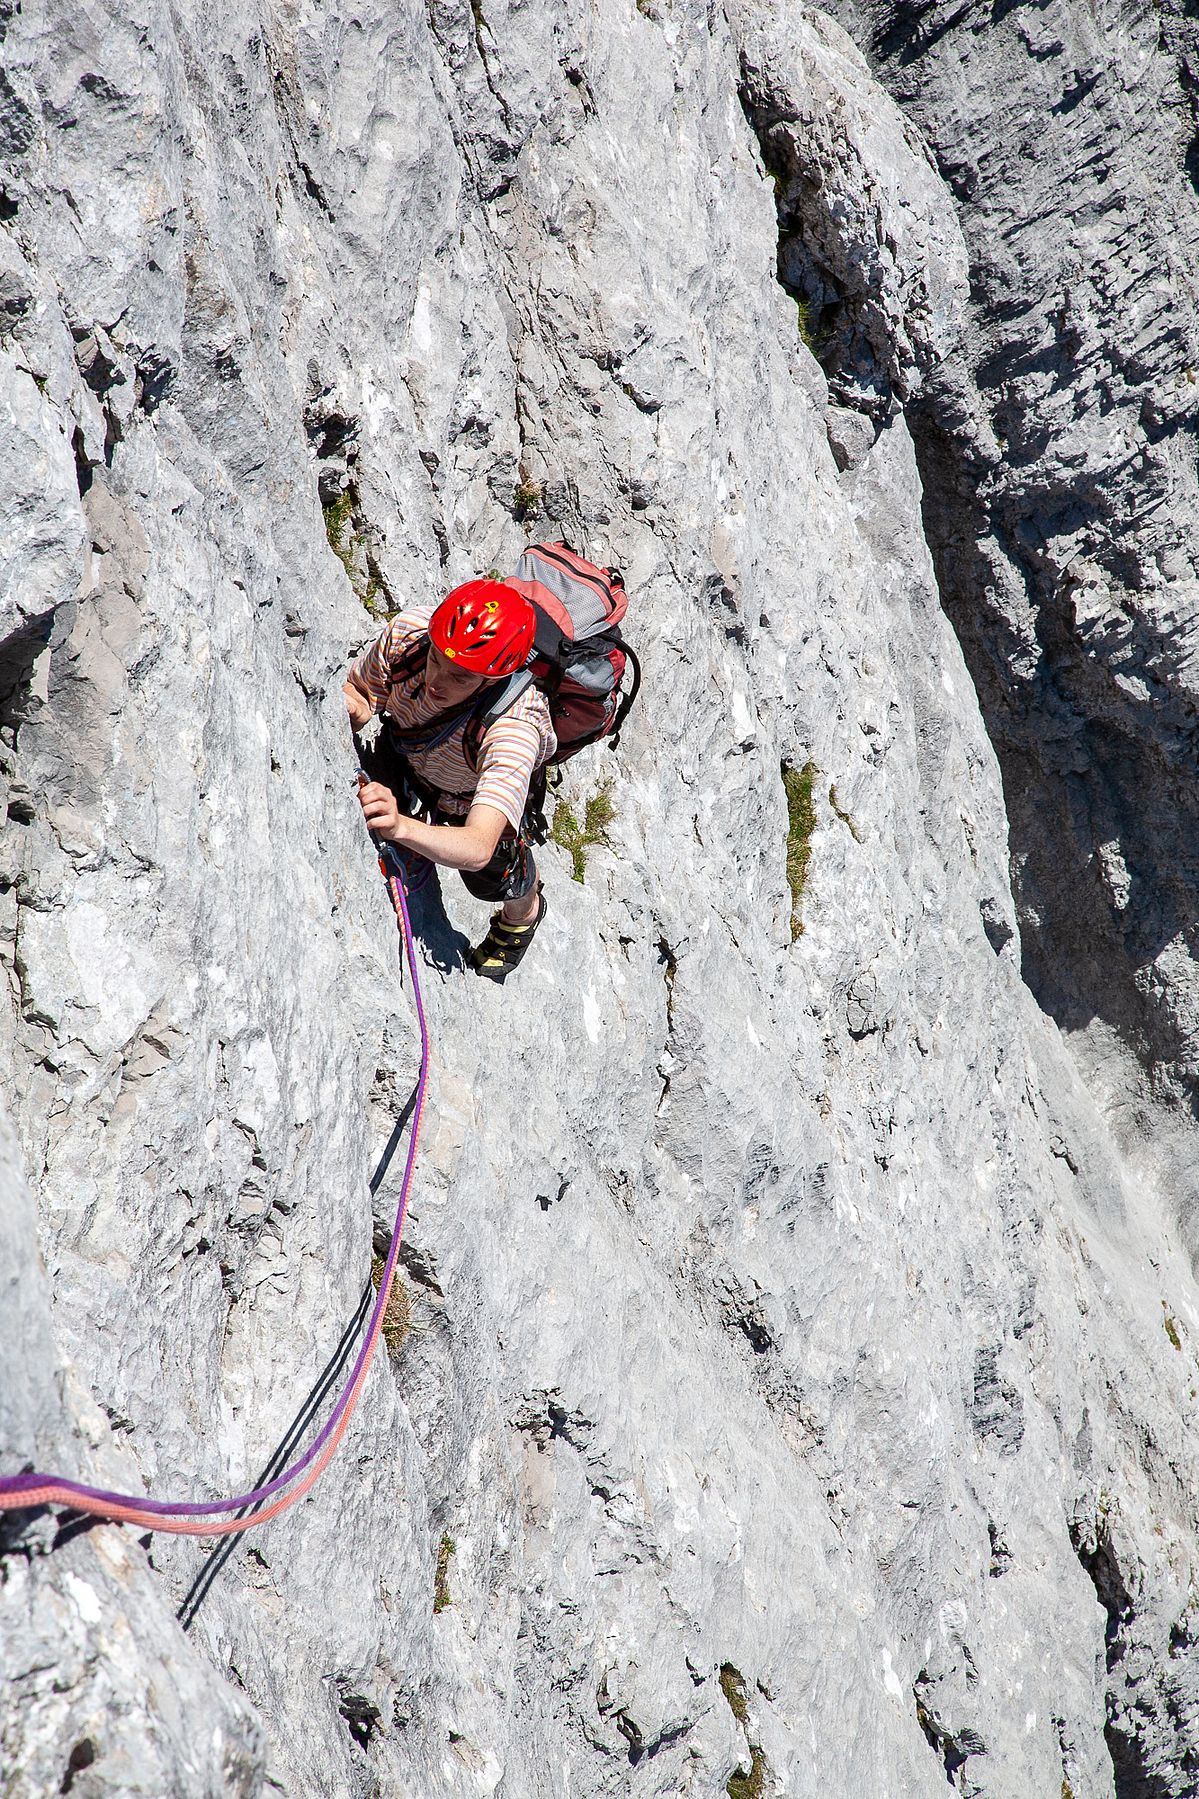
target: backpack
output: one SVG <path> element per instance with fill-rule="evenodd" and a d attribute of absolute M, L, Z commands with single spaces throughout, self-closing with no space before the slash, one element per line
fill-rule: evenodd
<path fill-rule="evenodd" d="M 619 631 L 628 603 L 622 572 L 593 565 L 562 541 L 526 547 L 508 584 L 524 595 L 533 606 L 537 622 L 530 665 L 509 678 L 472 720 L 463 742 L 468 759 L 474 765 L 485 730 L 536 681 L 547 698 L 558 746 L 551 763 L 559 766 L 592 742 L 610 736 L 613 749 L 640 686 L 640 665 Z M 630 663 L 634 674 L 629 691 L 621 698 L 621 688 Z"/>
<path fill-rule="evenodd" d="M 482 693 L 420 733 L 392 733 L 399 747 L 432 748 L 463 727 L 463 748 L 468 763 L 475 769 L 486 730 L 535 682 L 545 694 L 558 744 L 553 757 L 533 774 L 527 812 L 537 842 L 548 834 L 544 811 L 548 769 L 561 765 L 590 744 L 607 737 L 613 749 L 641 684 L 640 664 L 619 630 L 629 604 L 622 574 L 618 569 L 603 569 L 583 558 L 564 541 L 529 545 L 521 555 L 514 575 L 505 580 L 532 603 L 537 621 L 530 664 L 505 679 L 493 694 Z M 426 648 L 419 644 L 404 657 L 405 671 L 420 667 Z M 621 692 L 630 665 L 633 678 L 627 692 Z"/>

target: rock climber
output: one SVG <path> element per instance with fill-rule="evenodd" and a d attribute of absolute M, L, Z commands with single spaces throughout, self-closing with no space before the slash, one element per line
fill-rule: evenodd
<path fill-rule="evenodd" d="M 396 845 L 412 868 L 412 857 L 458 870 L 469 892 L 482 900 L 503 902 L 482 941 L 471 952 L 472 966 L 483 977 L 502 982 L 523 957 L 547 908 L 537 869 L 523 824 L 531 776 L 554 752 L 556 744 L 546 696 L 532 684 L 473 740 L 481 713 L 501 682 L 525 666 L 532 651 L 536 620 L 532 605 L 518 590 L 500 581 L 484 578 L 457 587 L 434 609 L 412 608 L 397 615 L 351 667 L 342 688 L 355 734 L 377 713 L 384 723 L 376 745 L 362 754 L 369 778 L 359 786 L 359 798 L 368 827 L 386 842 Z"/>

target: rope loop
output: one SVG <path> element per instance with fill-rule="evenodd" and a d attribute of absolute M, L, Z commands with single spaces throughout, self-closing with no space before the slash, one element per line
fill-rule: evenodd
<path fill-rule="evenodd" d="M 380 1335 L 395 1276 L 414 1170 L 428 1081 L 429 1037 L 404 886 L 394 874 L 387 874 L 387 885 L 403 941 L 420 1028 L 421 1060 L 405 1169 L 387 1258 L 365 1339 L 352 1371 L 326 1423 L 306 1452 L 271 1482 L 235 1497 L 212 1502 L 164 1501 L 100 1489 L 58 1475 L 35 1472 L 0 1477 L 0 1512 L 58 1504 L 97 1518 L 130 1523 L 144 1529 L 188 1536 L 222 1536 L 242 1532 L 285 1512 L 309 1491 L 335 1454 L 360 1397 Z M 256 1507 L 248 1517 L 222 1518 L 221 1514 L 240 1511 Z"/>

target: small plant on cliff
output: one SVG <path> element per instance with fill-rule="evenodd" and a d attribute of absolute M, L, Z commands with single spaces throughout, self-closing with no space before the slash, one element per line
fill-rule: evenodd
<path fill-rule="evenodd" d="M 433 1612 L 437 1614 L 449 1607 L 452 1602 L 449 1587 L 449 1565 L 456 1548 L 455 1540 L 444 1532 L 439 1543 L 435 1570 Z"/>
<path fill-rule="evenodd" d="M 1175 1318 L 1170 1314 L 1166 1300 L 1162 1298 L 1163 1316 L 1163 1326 L 1169 1340 L 1176 1351 L 1182 1351 L 1182 1343 L 1178 1324 Z"/>
<path fill-rule="evenodd" d="M 565 801 L 557 801 L 550 831 L 550 840 L 571 854 L 573 878 L 581 884 L 584 880 L 588 849 L 594 845 L 607 843 L 607 829 L 616 817 L 610 784 L 606 782 L 586 801 L 582 825 Z"/>
<path fill-rule="evenodd" d="M 748 1773 L 740 1768 L 732 1775 L 726 1785 L 727 1799 L 763 1799 L 765 1788 L 766 1761 L 760 1746 L 750 1744 L 751 1767 Z"/>
<path fill-rule="evenodd" d="M 347 529 L 351 523 L 353 511 L 353 498 L 351 489 L 347 488 L 341 492 L 336 500 L 324 506 L 323 511 L 327 539 L 331 548 L 342 562 L 349 577 L 353 580 L 353 571 L 350 552 L 345 543 Z"/>
<path fill-rule="evenodd" d="M 860 844 L 864 841 L 862 833 L 847 810 L 843 806 L 839 799 L 835 782 L 829 789 L 829 806 L 839 820 L 848 828 L 855 841 Z"/>
<path fill-rule="evenodd" d="M 390 1357 L 397 1355 L 411 1328 L 411 1306 L 407 1291 L 397 1274 L 384 1313 L 382 1328 L 382 1335 Z M 372 1281 L 377 1293 L 381 1285 L 386 1261 L 382 1256 L 375 1256 L 372 1262 Z"/>
<path fill-rule="evenodd" d="M 528 477 L 523 477 L 514 492 L 512 507 L 519 522 L 538 518 L 543 510 L 543 488 L 542 484 Z"/>
<path fill-rule="evenodd" d="M 744 1678 L 735 1666 L 726 1663 L 721 1666 L 719 1673 L 719 1683 L 723 1694 L 741 1729 L 747 1729 L 749 1720 L 747 1696 Z"/>
<path fill-rule="evenodd" d="M 818 360 L 822 360 L 831 349 L 833 341 L 831 321 L 836 316 L 823 305 L 805 296 L 792 293 L 796 307 L 799 337 L 805 346 Z M 776 202 L 785 190 L 785 186 L 781 189 L 776 179 Z"/>
<path fill-rule="evenodd" d="M 730 1777 L 726 1785 L 727 1799 L 763 1799 L 768 1765 L 760 1745 L 749 1743 L 751 1765 L 748 1772 L 739 1767 Z M 723 1694 L 741 1729 L 748 1734 L 749 1715 L 745 1680 L 737 1668 L 731 1664 L 723 1664 L 719 1673 L 719 1683 Z"/>
<path fill-rule="evenodd" d="M 813 787 L 818 770 L 811 760 L 798 770 L 784 761 L 781 770 L 787 805 L 788 825 L 786 872 L 792 896 L 791 933 L 794 942 L 803 932 L 800 906 L 809 870 L 811 851 L 810 840 L 816 824 L 816 814 L 813 796 Z"/>
<path fill-rule="evenodd" d="M 356 495 L 352 486 L 342 491 L 336 500 L 322 508 L 327 538 L 330 547 L 341 562 L 357 598 L 372 618 L 382 622 L 391 616 L 385 583 L 368 550 L 366 533 L 356 527 Z"/>

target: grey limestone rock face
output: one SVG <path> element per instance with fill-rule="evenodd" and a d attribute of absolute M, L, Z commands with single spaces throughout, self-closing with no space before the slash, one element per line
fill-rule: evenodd
<path fill-rule="evenodd" d="M 945 602 L 963 643 L 1003 769 L 1026 969 L 1039 1000 L 1072 1035 L 1127 1142 L 1142 1156 L 1166 1142 L 1160 1168 L 1192 1233 L 1195 1194 L 1188 1135 L 1195 1099 L 1195 671 L 1199 322 L 1195 270 L 1199 239 L 1199 118 L 1194 7 L 1184 4 L 1002 8 L 986 26 L 943 5 L 920 11 L 870 0 L 838 9 L 910 120 L 924 132 L 957 205 L 971 260 L 971 298 L 963 336 L 910 411 L 926 490 L 925 516 Z M 1163 1132 L 1162 1111 L 1173 1112 L 1178 1130 Z"/>
<path fill-rule="evenodd" d="M 1196 378 L 1197 110 L 1193 7 L 1007 9 L 980 31 L 945 7 L 924 12 L 876 4 L 839 9 L 909 118 L 923 129 L 956 200 L 971 259 L 971 303 L 963 336 L 910 411 L 925 488 L 924 514 L 945 602 L 966 652 L 1003 770 L 1025 967 L 1034 992 L 1061 1024 L 1135 1164 L 1155 1171 L 1194 1254 L 1194 698 L 1191 642 L 1196 625 Z M 1138 1646 L 1137 1606 L 1118 1559 L 1088 1563 L 1109 1615 L 1113 1755 L 1119 1791 L 1186 1792 L 1194 1783 L 1190 1704 L 1180 1702 L 1159 1640 Z"/>
<path fill-rule="evenodd" d="M 1097 1799 L 1193 1790 L 1196 1450 L 1183 1431 L 1198 1375 L 1194 1275 L 1169 1194 L 1121 1139 L 1020 973 L 1003 786 L 964 657 L 940 603 L 910 408 L 940 375 L 966 319 L 964 242 L 922 144 L 837 26 L 805 8 L 718 8 L 694 0 L 142 9 L 97 17 L 53 0 L 2 15 L 0 356 L 13 419 L 0 505 L 12 561 L 0 642 L 7 1093 L 0 1279 L 3 1456 L 160 1497 L 214 1498 L 249 1488 L 291 1439 L 360 1311 L 397 1199 L 395 1147 L 419 1046 L 390 912 L 358 820 L 340 674 L 387 610 L 515 558 L 526 535 L 559 534 L 626 570 L 647 692 L 619 747 L 573 763 L 563 792 L 577 804 L 610 778 L 616 817 L 579 883 L 559 845 L 539 850 L 550 911 L 517 977 L 494 989 L 462 964 L 486 917 L 447 873 L 414 906 L 434 1054 L 396 1325 L 336 1460 L 300 1506 L 224 1547 L 7 1514 L 0 1539 L 0 1731 L 6 1799 L 227 1794 L 407 1799 L 925 1795 Z M 826 370 L 799 332 L 763 139 L 831 280 L 857 282 Z M 814 813 L 802 896 L 788 886 L 786 769 L 806 772 Z"/>
<path fill-rule="evenodd" d="M 216 1799 L 260 1791 L 261 1731 L 245 1703 L 177 1630 L 143 1550 L 114 1526 L 80 1539 L 44 1515 L 30 1526 L 21 1515 L 4 1514 L 0 1524 L 3 1704 L 0 1708 L 0 1761 L 7 1789 L 24 1795 L 88 1789 L 146 1797 L 179 1790 Z M 41 1467 L 74 1469 L 84 1459 L 90 1472 L 121 1487 L 137 1477 L 133 1463 L 112 1452 L 109 1421 L 62 1359 L 54 1342 L 49 1279 L 38 1246 L 34 1204 L 7 1119 L 0 1127 L 0 1310 L 6 1338 L 5 1379 L 0 1396 L 0 1437 L 7 1451 Z"/>
<path fill-rule="evenodd" d="M 885 413 L 893 401 L 912 398 L 924 371 L 940 363 L 959 335 L 966 299 L 967 259 L 952 201 L 919 135 L 880 92 L 855 46 L 828 17 L 797 1 L 767 9 L 749 1 L 730 10 L 739 41 L 742 101 L 774 184 L 780 232 L 779 278 L 799 307 L 802 335 L 816 348 L 840 395 L 866 412 Z"/>

